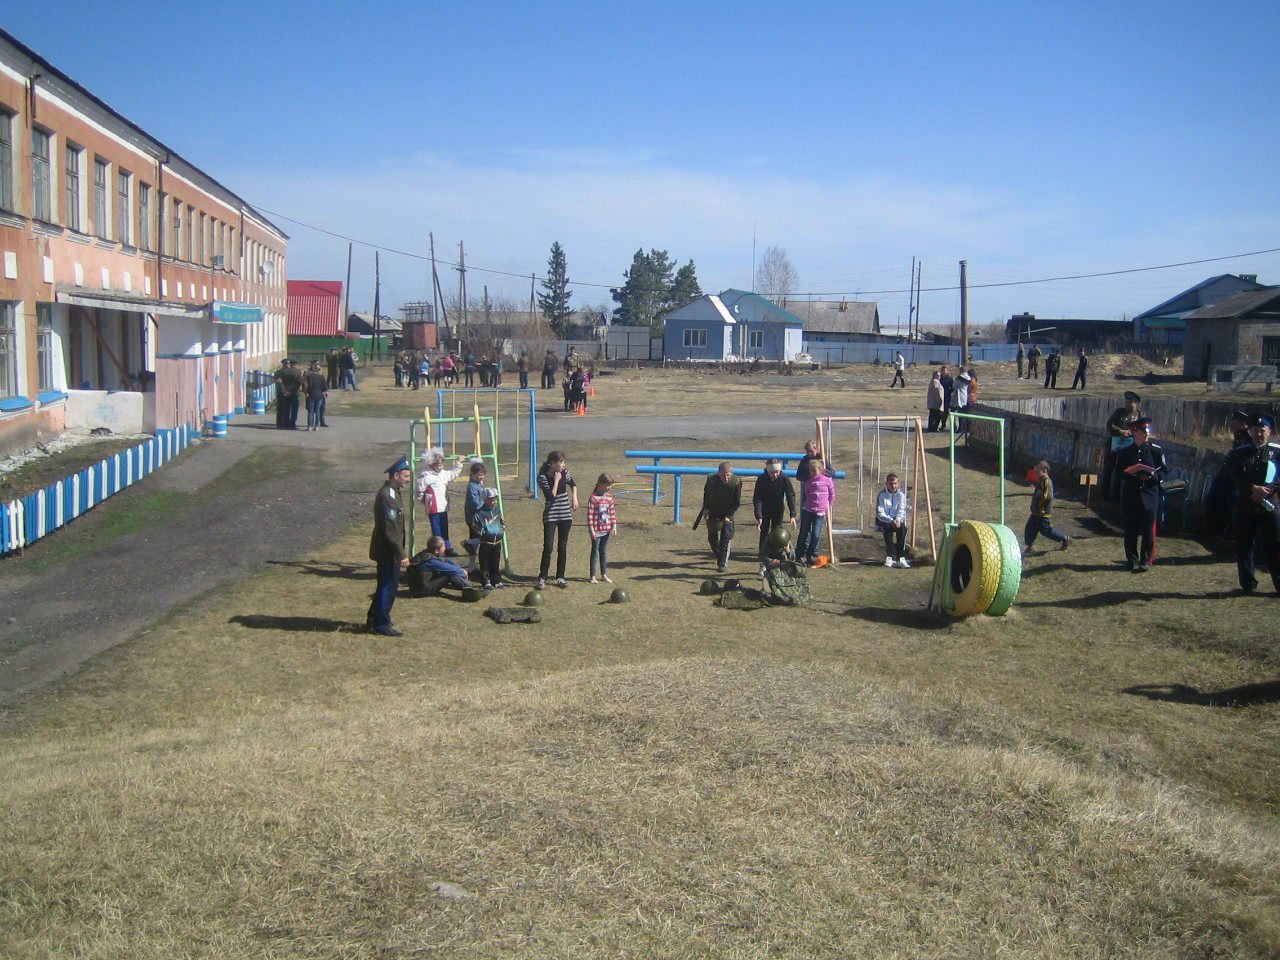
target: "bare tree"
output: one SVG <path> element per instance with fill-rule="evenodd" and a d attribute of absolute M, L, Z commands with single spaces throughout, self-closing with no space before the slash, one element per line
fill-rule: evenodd
<path fill-rule="evenodd" d="M 758 265 L 756 273 L 756 292 L 764 296 L 785 310 L 788 295 L 797 292 L 799 282 L 797 273 L 785 249 L 769 245 Z"/>

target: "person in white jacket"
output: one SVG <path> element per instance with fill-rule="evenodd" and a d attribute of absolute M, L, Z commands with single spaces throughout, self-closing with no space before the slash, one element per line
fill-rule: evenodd
<path fill-rule="evenodd" d="M 910 564 L 905 555 L 905 546 L 907 503 L 905 492 L 900 489 L 898 475 L 890 473 L 886 478 L 885 487 L 878 493 L 876 503 L 876 524 L 883 532 L 886 554 L 885 567 L 893 567 L 910 568 Z"/>
<path fill-rule="evenodd" d="M 434 447 L 428 450 L 423 460 L 425 467 L 418 476 L 415 487 L 415 495 L 426 507 L 433 535 L 441 537 L 445 542 L 446 548 L 445 555 L 449 557 L 459 556 L 452 546 L 449 536 L 447 486 L 449 482 L 457 479 L 469 458 L 461 455 L 453 467 L 446 468 L 442 449 Z"/>

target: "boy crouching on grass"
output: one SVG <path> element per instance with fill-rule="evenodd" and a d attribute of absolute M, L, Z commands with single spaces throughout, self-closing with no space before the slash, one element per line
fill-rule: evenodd
<path fill-rule="evenodd" d="M 1060 543 L 1060 550 L 1065 550 L 1070 546 L 1071 538 L 1052 527 L 1051 514 L 1054 495 L 1054 488 L 1050 475 L 1050 465 L 1046 460 L 1040 460 L 1033 469 L 1036 479 L 1034 483 L 1029 517 L 1024 530 L 1024 540 L 1023 557 L 1033 553 L 1033 545 L 1038 536 L 1042 534 L 1049 539 Z"/>
<path fill-rule="evenodd" d="M 466 571 L 453 560 L 446 556 L 446 542 L 441 536 L 432 536 L 427 542 L 427 556 L 417 558 L 422 577 L 423 587 L 419 595 L 426 597 L 438 596 L 446 586 L 461 590 L 471 586 Z"/>

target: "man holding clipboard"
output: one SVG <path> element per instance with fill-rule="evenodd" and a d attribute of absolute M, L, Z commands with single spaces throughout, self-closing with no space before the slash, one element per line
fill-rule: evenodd
<path fill-rule="evenodd" d="M 1116 469 L 1121 473 L 1121 496 L 1125 554 L 1132 573 L 1148 572 L 1154 559 L 1157 525 L 1162 504 L 1162 486 L 1167 467 L 1163 448 L 1148 439 L 1152 420 L 1143 416 L 1129 425 L 1133 442 L 1116 454 Z"/>
<path fill-rule="evenodd" d="M 1116 409 L 1109 418 L 1106 424 L 1109 442 L 1103 456 L 1103 466 L 1100 487 L 1100 492 L 1103 499 L 1110 500 L 1114 495 L 1116 457 L 1120 450 L 1132 444 L 1130 426 L 1143 415 L 1139 412 L 1140 395 L 1131 391 L 1124 392 L 1125 406 Z"/>

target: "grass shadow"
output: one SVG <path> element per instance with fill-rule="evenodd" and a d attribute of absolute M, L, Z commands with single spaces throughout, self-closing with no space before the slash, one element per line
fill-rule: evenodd
<path fill-rule="evenodd" d="M 840 615 L 880 624 L 896 626 L 908 629 L 934 631 L 956 622 L 955 618 L 946 617 L 927 608 L 915 609 L 867 607 L 845 609 Z"/>
<path fill-rule="evenodd" d="M 283 616 L 250 614 L 232 616 L 228 622 L 237 624 L 254 629 L 284 630 L 296 632 L 356 632 L 363 631 L 363 626 L 341 621 L 324 618 L 299 616 Z"/>
<path fill-rule="evenodd" d="M 319 564 L 305 561 L 267 560 L 266 564 L 295 567 L 307 574 L 324 578 L 335 578 L 353 580 L 362 580 L 373 579 L 375 574 L 368 564 L 359 567 L 344 563 L 326 564 Z"/>
<path fill-rule="evenodd" d="M 1239 707 L 1280 702 L 1280 681 L 1268 681 L 1242 685 L 1218 691 L 1202 692 L 1196 688 L 1182 684 L 1141 684 L 1124 688 L 1121 692 L 1150 699 L 1204 706 L 1221 707 Z"/>
<path fill-rule="evenodd" d="M 1018 601 L 1017 606 L 1021 608 L 1051 608 L 1058 607 L 1076 609 L 1095 609 L 1126 605 L 1136 602 L 1151 602 L 1165 600 L 1181 600 L 1200 601 L 1214 598 L 1214 594 L 1189 594 L 1178 592 L 1145 592 L 1137 588 L 1147 581 L 1137 575 L 1133 575 L 1135 586 L 1134 590 L 1120 591 L 1107 591 L 1079 597 L 1066 598 L 1059 600 L 1034 602 Z"/>

